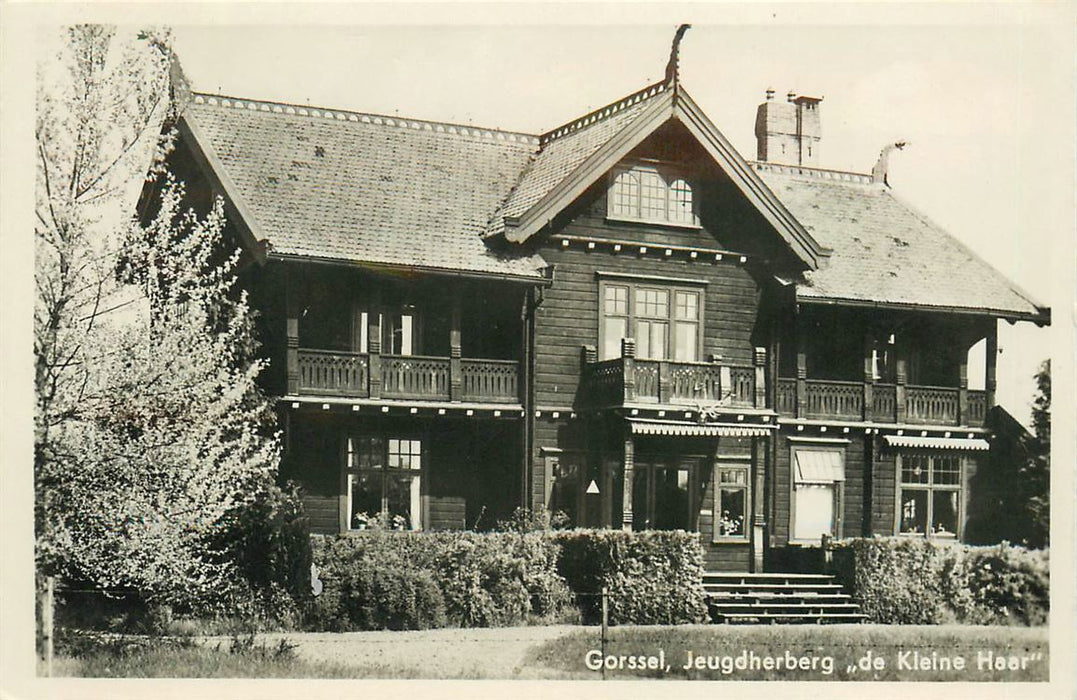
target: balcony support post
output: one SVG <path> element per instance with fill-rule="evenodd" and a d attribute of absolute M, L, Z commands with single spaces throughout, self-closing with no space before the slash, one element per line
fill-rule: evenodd
<path fill-rule="evenodd" d="M 635 356 L 636 350 L 634 338 L 622 338 L 621 343 L 621 351 L 623 367 L 623 402 L 630 403 L 635 401 L 636 394 L 635 379 Z"/>
<path fill-rule="evenodd" d="M 796 343 L 796 418 L 806 418 L 808 411 L 807 378 L 807 357 L 806 348 L 809 329 L 801 309 L 798 304 L 795 311 Z"/>
<path fill-rule="evenodd" d="M 379 312 L 381 305 L 381 296 L 379 287 L 374 287 L 371 293 L 371 303 L 368 315 L 368 396 L 373 399 L 381 398 L 383 381 L 383 376 L 381 362 L 382 343 L 381 316 Z"/>
<path fill-rule="evenodd" d="M 958 372 L 958 388 L 957 425 L 962 426 L 970 425 L 968 397 L 968 376 L 967 353 L 959 359 Z"/>
<path fill-rule="evenodd" d="M 985 413 L 995 406 L 995 397 L 997 386 L 997 358 L 998 354 L 997 321 L 993 320 L 987 335 L 986 342 L 985 399 Z"/>
<path fill-rule="evenodd" d="M 802 345 L 798 345 L 796 375 L 796 417 L 801 418 L 806 417 L 808 410 L 806 359 L 806 354 Z M 798 343 L 802 342 L 798 337 Z"/>
<path fill-rule="evenodd" d="M 895 419 L 897 423 L 902 423 L 906 422 L 907 416 L 907 360 L 902 353 L 898 357 L 896 364 L 895 409 L 896 407 L 896 415 Z"/>
<path fill-rule="evenodd" d="M 286 393 L 293 396 L 299 394 L 299 370 L 298 353 L 299 341 L 298 322 L 299 314 L 298 281 L 296 277 L 296 271 L 286 265 L 285 286 L 286 334 Z"/>
<path fill-rule="evenodd" d="M 630 434 L 624 439 L 623 454 L 624 465 L 623 474 L 623 502 L 621 518 L 622 529 L 627 532 L 631 532 L 633 527 L 633 492 L 634 470 L 634 439 Z M 608 494 L 605 498 L 611 498 L 612 494 Z"/>
<path fill-rule="evenodd" d="M 874 358 L 875 338 L 874 330 L 870 326 L 865 330 L 864 344 L 862 417 L 864 421 L 871 421 L 874 417 L 874 388 L 875 362 Z"/>
<path fill-rule="evenodd" d="M 451 303 L 450 348 L 449 381 L 449 387 L 450 401 L 455 402 L 461 401 L 463 392 L 461 329 L 462 303 L 460 287 L 455 287 L 452 292 Z"/>
<path fill-rule="evenodd" d="M 754 364 L 754 400 L 753 405 L 757 408 L 766 408 L 766 374 L 767 352 L 765 347 L 755 347 L 753 356 Z M 721 388 L 725 391 L 725 387 Z"/>

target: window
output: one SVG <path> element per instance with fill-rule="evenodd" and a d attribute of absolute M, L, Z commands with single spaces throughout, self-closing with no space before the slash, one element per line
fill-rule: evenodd
<path fill-rule="evenodd" d="M 629 167 L 620 167 L 613 171 L 608 200 L 608 216 L 617 219 L 654 223 L 693 226 L 699 226 L 697 207 L 691 183 L 680 175 L 667 169 L 646 165 L 636 165 Z"/>
<path fill-rule="evenodd" d="M 963 465 L 961 457 L 954 455 L 916 453 L 912 454 L 899 454 L 897 459 L 900 483 L 897 520 L 898 533 L 904 535 L 914 535 L 944 538 L 958 538 L 961 521 L 961 496 Z"/>
<path fill-rule="evenodd" d="M 405 530 L 421 530 L 421 491 L 422 445 L 421 440 L 354 436 L 347 439 L 345 463 L 346 509 L 349 530 L 362 530 L 371 525 L 375 519 L 382 519 L 390 529 Z"/>
<path fill-rule="evenodd" d="M 715 483 L 714 524 L 713 541 L 746 540 L 748 536 L 749 476 L 748 461 L 742 463 L 723 461 L 718 462 L 715 468 L 716 479 Z"/>
<path fill-rule="evenodd" d="M 602 313 L 599 336 L 600 359 L 605 360 L 621 356 L 620 341 L 627 336 L 636 340 L 636 356 L 642 359 L 672 359 L 678 361 L 697 361 L 700 354 L 701 290 L 643 284 L 605 282 L 601 285 Z"/>
<path fill-rule="evenodd" d="M 791 540 L 806 543 L 819 543 L 823 535 L 841 536 L 841 518 L 844 475 L 844 451 L 840 449 L 796 446 L 792 450 L 793 484 Z"/>

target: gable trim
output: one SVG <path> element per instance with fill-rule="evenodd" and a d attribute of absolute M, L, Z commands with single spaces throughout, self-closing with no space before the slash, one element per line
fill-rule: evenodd
<path fill-rule="evenodd" d="M 267 262 L 267 236 L 254 217 L 249 207 L 239 194 L 239 189 L 229 175 L 224 165 L 217 156 L 207 138 L 189 114 L 183 114 L 178 121 L 177 126 L 182 142 L 186 144 L 191 154 L 215 191 L 223 193 L 226 204 L 233 208 L 238 215 L 234 219 L 238 230 L 245 246 L 260 266 Z"/>
<path fill-rule="evenodd" d="M 592 154 L 541 199 L 517 219 L 505 217 L 505 238 L 511 242 L 522 243 L 538 232 L 626 154 L 672 116 L 673 91 L 665 91 L 631 123 Z"/>

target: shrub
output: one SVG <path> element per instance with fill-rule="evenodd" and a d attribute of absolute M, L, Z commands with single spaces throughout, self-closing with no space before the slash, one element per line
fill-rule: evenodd
<path fill-rule="evenodd" d="M 603 585 L 609 589 L 609 620 L 611 624 L 676 624 L 700 622 L 706 620 L 707 610 L 702 584 L 703 555 L 698 533 L 653 531 L 633 533 L 611 530 L 578 530 L 554 534 L 562 549 L 559 570 L 578 597 L 585 621 L 596 622 L 601 616 L 601 592 Z"/>
<path fill-rule="evenodd" d="M 839 578 L 851 588 L 864 613 L 874 622 L 886 624 L 940 624 L 950 622 L 978 624 L 1043 624 L 1049 609 L 1048 555 L 1046 551 L 1027 550 L 1005 544 L 995 547 L 973 547 L 950 543 L 937 543 L 921 538 L 857 538 L 836 544 L 835 565 Z"/>
<path fill-rule="evenodd" d="M 420 623 L 426 627 L 450 625 L 467 627 L 517 625 L 534 616 L 550 619 L 560 615 L 571 602 L 569 590 L 556 571 L 557 551 L 555 543 L 541 533 L 399 532 L 372 530 L 359 535 L 319 539 L 313 552 L 325 582 L 324 591 L 311 608 L 310 625 L 323 629 L 387 627 L 392 620 L 409 619 L 410 611 L 428 616 Z M 396 589 L 406 585 L 423 587 L 422 598 L 412 601 Z"/>

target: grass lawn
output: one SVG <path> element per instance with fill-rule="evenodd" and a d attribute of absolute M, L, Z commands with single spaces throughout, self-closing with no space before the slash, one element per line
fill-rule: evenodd
<path fill-rule="evenodd" d="M 182 643 L 158 641 L 134 644 L 111 643 L 94 647 L 84 646 L 77 654 L 57 656 L 54 660 L 52 675 L 78 677 L 162 678 L 355 678 L 353 670 L 339 664 L 315 662 L 298 657 L 287 644 L 274 647 L 263 644 L 237 644 L 233 649 L 229 643 L 204 645 L 195 644 L 188 640 Z M 39 674 L 44 672 L 39 665 Z"/>
<path fill-rule="evenodd" d="M 648 678 L 738 680 L 979 681 L 1048 681 L 1047 628 L 938 626 L 816 625 L 731 626 L 697 625 L 692 626 L 618 627 L 610 629 L 605 658 L 613 657 L 606 677 L 615 679 Z M 309 633 L 278 633 L 238 639 L 202 638 L 200 642 L 130 641 L 79 645 L 53 661 L 55 676 L 209 678 L 332 678 L 601 679 L 601 672 L 587 668 L 588 655 L 600 663 L 600 629 L 565 626 L 464 630 L 444 629 L 419 632 Z"/>
<path fill-rule="evenodd" d="M 674 627 L 611 627 L 606 650 L 607 678 L 653 678 L 731 680 L 975 681 L 1048 681 L 1048 630 L 1044 628 L 939 626 L 837 625 L 831 626 L 738 626 L 710 625 Z M 590 651 L 593 663 L 599 663 L 599 629 L 584 629 L 533 649 L 527 664 L 579 678 L 598 678 L 601 672 L 587 669 L 587 656 Z"/>

